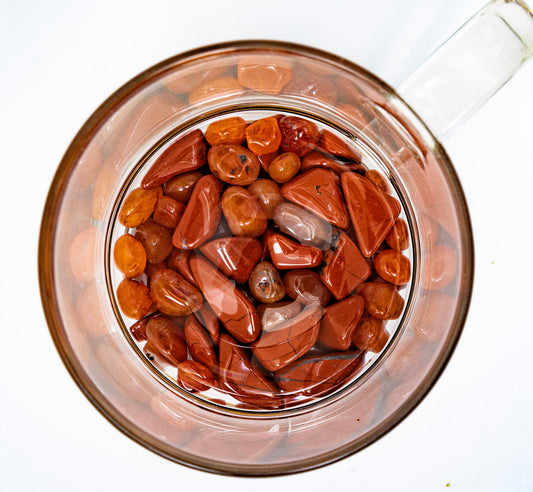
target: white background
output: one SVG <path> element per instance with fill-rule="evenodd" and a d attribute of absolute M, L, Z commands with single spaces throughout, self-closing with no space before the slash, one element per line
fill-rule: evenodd
<path fill-rule="evenodd" d="M 464 333 L 449 366 L 427 398 L 403 423 L 372 446 L 341 462 L 305 474 L 267 479 L 249 479 L 217 476 L 185 468 L 152 454 L 117 431 L 93 408 L 71 380 L 52 344 L 41 308 L 37 282 L 37 244 L 40 219 L 50 181 L 69 142 L 94 109 L 117 88 L 139 72 L 169 56 L 204 44 L 240 38 L 272 38 L 307 44 L 346 56 L 395 85 L 482 4 L 484 0 L 435 0 L 225 1 L 36 2 L 0 0 L 0 162 L 3 172 L 0 195 L 0 256 L 3 272 L 0 285 L 0 491 L 189 490 L 319 490 L 472 491 L 533 491 L 533 334 L 531 288 L 533 273 L 533 233 L 531 183 L 533 179 L 533 62 L 523 68 L 485 107 L 444 142 L 461 178 L 470 207 L 476 245 L 476 271 L 474 295 Z"/>

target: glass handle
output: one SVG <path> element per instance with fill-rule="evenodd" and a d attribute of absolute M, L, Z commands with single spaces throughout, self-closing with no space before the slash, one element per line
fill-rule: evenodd
<path fill-rule="evenodd" d="M 439 140 L 446 138 L 457 125 L 474 113 L 486 102 L 515 74 L 517 70 L 533 53 L 533 12 L 520 0 L 493 0 L 468 21 L 399 86 L 398 92 L 425 122 Z"/>

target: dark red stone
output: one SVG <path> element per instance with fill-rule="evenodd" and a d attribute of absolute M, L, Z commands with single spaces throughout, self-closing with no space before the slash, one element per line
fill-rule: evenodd
<path fill-rule="evenodd" d="M 314 149 L 320 138 L 320 134 L 318 128 L 315 123 L 306 119 L 294 116 L 285 116 L 279 120 L 279 127 L 281 131 L 282 138 L 281 143 L 281 148 L 283 152 L 292 152 L 301 157 L 309 153 Z"/>
<path fill-rule="evenodd" d="M 167 259 L 167 264 L 168 268 L 176 271 L 185 279 L 192 284 L 196 286 L 196 281 L 190 269 L 189 263 L 189 259 L 192 252 L 191 250 L 182 250 L 174 247 Z"/>
<path fill-rule="evenodd" d="M 220 329 L 219 324 L 219 320 L 213 312 L 208 303 L 204 302 L 201 308 L 197 312 L 193 313 L 202 326 L 207 330 L 212 339 L 215 344 L 219 344 Z"/>
<path fill-rule="evenodd" d="M 312 268 L 320 265 L 323 255 L 322 251 L 316 247 L 302 245 L 280 234 L 274 233 L 270 233 L 266 239 L 272 261 L 278 269 L 308 268 Z"/>
<path fill-rule="evenodd" d="M 335 350 L 348 350 L 352 342 L 352 336 L 363 313 L 364 309 L 364 301 L 361 296 L 355 295 L 331 305 L 326 308 L 321 324 L 318 340 L 320 344 Z"/>
<path fill-rule="evenodd" d="M 194 316 L 189 316 L 186 321 L 184 330 L 185 338 L 189 352 L 192 358 L 212 371 L 215 371 L 218 363 L 214 345 L 208 333 L 200 324 Z"/>
<path fill-rule="evenodd" d="M 202 364 L 192 360 L 185 360 L 178 365 L 177 380 L 178 385 L 190 392 L 198 392 L 205 391 L 212 387 L 214 382 L 214 377 L 211 371 Z"/>

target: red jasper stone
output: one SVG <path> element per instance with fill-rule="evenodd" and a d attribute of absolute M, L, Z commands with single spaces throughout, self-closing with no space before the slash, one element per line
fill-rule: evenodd
<path fill-rule="evenodd" d="M 290 181 L 282 186 L 281 192 L 284 197 L 338 227 L 345 229 L 349 226 L 349 220 L 347 211 L 339 184 L 340 181 L 337 175 L 331 170 L 317 168 L 308 171 L 294 178 Z"/>
<path fill-rule="evenodd" d="M 348 350 L 352 342 L 352 336 L 363 313 L 364 309 L 364 301 L 361 296 L 355 295 L 327 307 L 322 320 L 318 340 L 320 344 L 335 350 Z"/>
<path fill-rule="evenodd" d="M 320 134 L 317 125 L 311 121 L 295 116 L 284 116 L 279 121 L 279 127 L 281 131 L 281 148 L 283 152 L 292 152 L 301 157 L 309 153 L 314 149 L 320 138 Z"/>
<path fill-rule="evenodd" d="M 361 286 L 359 293 L 364 299 L 365 303 L 365 308 L 370 314 L 379 319 L 385 320 L 396 319 L 401 315 L 405 302 L 399 293 L 397 287 L 388 283 L 368 282 Z"/>
<path fill-rule="evenodd" d="M 283 279 L 288 296 L 307 305 L 317 304 L 321 306 L 326 306 L 331 298 L 331 293 L 321 280 L 320 276 L 314 271 L 306 269 L 294 269 L 286 273 Z"/>
<path fill-rule="evenodd" d="M 257 309 L 261 324 L 262 331 L 265 332 L 274 330 L 277 326 L 285 321 L 285 320 L 293 318 L 301 312 L 302 306 L 298 301 L 281 301 L 270 304 L 260 304 Z"/>
<path fill-rule="evenodd" d="M 168 228 L 175 229 L 181 217 L 185 207 L 184 204 L 168 196 L 160 196 L 157 202 L 153 215 L 154 221 Z"/>
<path fill-rule="evenodd" d="M 359 322 L 352 336 L 352 342 L 358 349 L 378 353 L 384 348 L 388 340 L 389 336 L 388 332 L 384 328 L 384 321 L 377 318 L 367 313 L 364 313 Z"/>
<path fill-rule="evenodd" d="M 176 272 L 170 269 L 161 269 L 154 274 L 150 281 L 150 295 L 154 304 L 161 312 L 170 316 L 185 316 L 191 314 L 199 309 L 203 302 L 202 296 L 196 287 L 187 281 Z"/>
<path fill-rule="evenodd" d="M 176 271 L 185 279 L 192 284 L 196 286 L 196 282 L 192 273 L 190 269 L 189 263 L 189 259 L 192 252 L 191 250 L 182 250 L 174 247 L 167 259 L 167 264 L 168 268 Z"/>
<path fill-rule="evenodd" d="M 354 226 L 359 246 L 364 256 L 373 256 L 393 226 L 396 218 L 400 212 L 400 206 L 394 198 L 382 192 L 369 180 L 355 173 L 342 173 L 341 178 L 342 187 L 352 222 Z"/>
<path fill-rule="evenodd" d="M 407 223 L 403 219 L 399 218 L 395 221 L 393 226 L 390 231 L 385 238 L 386 243 L 392 248 L 401 251 L 406 249 L 409 245 L 409 233 Z"/>
<path fill-rule="evenodd" d="M 359 351 L 340 352 L 314 356 L 303 357 L 275 374 L 276 383 L 286 393 L 298 393 L 310 396 L 317 396 L 326 394 L 336 389 L 346 382 L 363 368 L 364 353 Z"/>
<path fill-rule="evenodd" d="M 187 360 L 180 363 L 177 368 L 177 384 L 187 391 L 196 392 L 206 391 L 214 385 L 214 377 L 211 371 L 202 364 L 192 360 Z"/>
<path fill-rule="evenodd" d="M 327 130 L 322 130 L 319 143 L 317 147 L 322 151 L 339 157 L 360 163 L 362 160 L 362 155 L 358 150 L 345 143 L 341 138 Z"/>
<path fill-rule="evenodd" d="M 337 173 L 340 173 L 350 171 L 362 171 L 366 168 L 360 164 L 356 163 L 346 163 L 337 161 L 317 151 L 312 151 L 303 158 L 301 164 L 301 172 L 303 172 L 313 168 L 323 168 L 331 170 Z"/>
<path fill-rule="evenodd" d="M 372 272 L 370 267 L 358 248 L 346 234 L 342 232 L 337 232 L 332 235 L 332 241 L 328 250 L 324 253 L 323 266 L 320 271 L 320 275 L 323 282 L 329 289 L 337 300 L 342 299 L 351 293 L 363 282 L 370 276 Z"/>
<path fill-rule="evenodd" d="M 235 398 L 250 404 L 260 406 L 266 406 L 272 408 L 277 408 L 282 405 L 282 400 L 279 395 L 279 391 L 275 384 L 267 378 L 261 368 L 251 362 L 244 348 L 240 347 L 234 339 L 227 334 L 222 334 L 220 338 L 219 359 L 219 363 L 220 385 L 222 389 L 231 393 Z"/>
<path fill-rule="evenodd" d="M 198 247 L 210 238 L 216 231 L 221 215 L 220 203 L 221 185 L 219 181 L 212 175 L 206 175 L 199 180 L 196 185 L 175 231 L 172 240 L 175 247 L 182 249 L 193 249 Z"/>
<path fill-rule="evenodd" d="M 208 332 L 212 339 L 215 344 L 219 343 L 220 330 L 218 318 L 216 316 L 213 312 L 208 303 L 204 302 L 201 308 L 193 314 L 199 322 Z"/>
<path fill-rule="evenodd" d="M 169 319 L 162 316 L 158 316 L 149 319 L 146 327 L 147 343 L 153 356 L 159 356 L 171 365 L 176 366 L 182 361 L 187 358 L 187 347 L 184 338 L 183 330 Z"/>
<path fill-rule="evenodd" d="M 271 331 L 263 332 L 260 337 L 252 346 L 253 354 L 265 368 L 270 371 L 276 371 L 285 367 L 303 355 L 315 344 L 318 334 L 320 326 L 320 321 L 323 311 L 321 307 L 316 304 L 305 309 L 298 315 L 278 325 L 275 330 Z"/>
<path fill-rule="evenodd" d="M 215 371 L 218 362 L 213 343 L 208 333 L 200 324 L 194 316 L 188 316 L 184 328 L 185 340 L 190 354 L 193 359 L 213 371 Z"/>
<path fill-rule="evenodd" d="M 323 255 L 322 251 L 316 247 L 302 245 L 280 234 L 274 233 L 270 233 L 266 239 L 272 261 L 278 269 L 311 268 L 320 265 Z"/>
<path fill-rule="evenodd" d="M 244 343 L 250 343 L 258 338 L 260 331 L 260 325 L 258 316 L 254 307 L 241 290 L 236 287 L 234 281 L 229 279 L 206 259 L 196 254 L 190 258 L 191 270 L 201 291 L 215 314 L 232 336 Z"/>
<path fill-rule="evenodd" d="M 183 136 L 174 142 L 169 146 L 160 154 L 143 179 L 141 183 L 142 188 L 147 189 L 154 188 L 164 183 L 174 176 L 180 174 L 195 170 L 205 165 L 207 161 L 207 146 L 202 132 L 197 129 Z"/>
<path fill-rule="evenodd" d="M 204 244 L 200 248 L 201 252 L 219 269 L 238 283 L 242 283 L 247 282 L 251 272 L 255 266 L 260 261 L 263 251 L 262 244 L 258 239 L 245 237 L 228 237 L 214 240 Z"/>

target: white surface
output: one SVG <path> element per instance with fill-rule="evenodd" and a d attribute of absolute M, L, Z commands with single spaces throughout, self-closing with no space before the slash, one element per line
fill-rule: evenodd
<path fill-rule="evenodd" d="M 346 460 L 312 472 L 273 479 L 246 479 L 217 476 L 191 470 L 160 458 L 123 436 L 94 409 L 71 380 L 52 344 L 41 308 L 37 282 L 37 241 L 41 214 L 50 181 L 66 147 L 86 118 L 110 93 L 140 71 L 172 54 L 208 43 L 239 38 L 278 38 L 316 46 L 348 57 L 395 84 L 482 4 L 482 0 L 409 0 L 353 1 L 187 2 L 31 2 L 0 0 L 0 158 L 3 174 L 0 208 L 3 222 L 0 248 L 3 272 L 0 288 L 0 321 L 2 352 L 0 367 L 0 491 L 189 490 L 297 490 L 494 491 L 524 491 L 533 489 L 533 399 L 531 379 L 533 372 L 530 280 L 533 274 L 533 230 L 531 216 L 533 80 L 533 61 L 526 67 L 446 143 L 468 196 L 476 244 L 476 274 L 474 295 L 464 334 L 446 371 L 424 402 L 399 426 L 372 446 Z"/>

